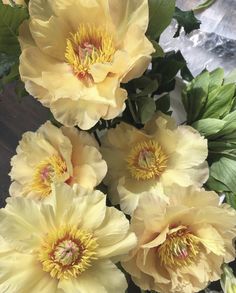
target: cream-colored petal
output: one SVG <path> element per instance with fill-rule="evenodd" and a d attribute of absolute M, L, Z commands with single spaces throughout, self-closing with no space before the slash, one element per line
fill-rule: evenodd
<path fill-rule="evenodd" d="M 101 182 L 105 175 L 107 171 L 107 167 L 106 163 L 103 159 L 98 149 L 99 148 L 98 144 L 93 136 L 87 133 L 82 131 L 78 131 L 78 130 L 74 128 L 70 128 L 62 127 L 61 129 L 64 135 L 68 137 L 72 145 L 72 156 L 71 160 L 74 167 L 74 172 L 70 182 L 74 181 L 76 183 L 80 184 L 85 180 L 88 184 L 82 185 L 85 187 L 89 186 L 93 188 Z M 93 181 L 93 184 L 91 184 L 90 177 L 90 173 Z M 82 175 L 83 180 L 79 181 Z"/>
<path fill-rule="evenodd" d="M 179 205 L 180 203 L 189 208 L 194 207 L 204 208 L 204 207 L 208 206 L 212 206 L 217 207 L 219 204 L 219 196 L 214 192 L 205 191 L 204 189 L 198 189 L 197 190 L 195 186 L 190 186 L 186 188 L 182 187 L 181 186 L 176 184 L 166 188 L 165 189 L 166 194 L 170 197 L 170 200 L 171 204 L 175 205 Z M 174 194 L 173 192 L 174 189 Z"/>
<path fill-rule="evenodd" d="M 91 190 L 97 185 L 97 177 L 95 172 L 91 166 L 86 164 L 80 166 L 74 167 L 73 172 L 73 176 L 70 178 L 69 183 L 71 185 L 78 183 L 81 187 Z"/>
<path fill-rule="evenodd" d="M 29 29 L 29 20 L 26 20 L 20 25 L 19 30 L 19 35 L 20 35 L 18 39 L 19 39 L 20 44 L 21 48 L 22 51 L 28 47 L 36 45 L 32 37 L 31 33 Z"/>
<path fill-rule="evenodd" d="M 51 110 L 58 121 L 69 127 L 71 126 L 78 125 L 82 130 L 87 130 L 93 127 L 100 119 L 102 117 L 106 114 L 108 107 L 104 105 L 100 104 L 90 104 L 90 105 L 85 102 L 81 101 L 73 101 L 70 99 L 61 99 L 51 104 Z M 66 112 L 65 109 L 65 104 L 66 106 Z"/>
<path fill-rule="evenodd" d="M 102 192 L 98 191 L 89 191 L 77 185 L 73 186 L 73 189 L 66 184 L 56 184 L 52 186 L 52 195 L 45 200 L 46 204 L 47 202 L 53 207 L 53 213 L 55 220 L 55 225 L 59 226 L 62 223 L 66 223 L 73 226 L 76 225 L 81 229 L 92 231 L 99 227 L 103 221 L 105 216 L 106 208 L 106 198 Z"/>
<path fill-rule="evenodd" d="M 117 188 L 120 199 L 120 204 L 121 208 L 124 212 L 128 214 L 132 214 L 135 210 L 138 205 L 140 199 L 152 194 L 160 197 L 166 201 L 168 201 L 168 199 L 164 193 L 162 186 L 158 181 L 152 180 L 141 182 L 126 176 L 126 178 L 121 178 L 118 183 Z"/>
<path fill-rule="evenodd" d="M 94 235 L 98 238 L 98 243 L 99 245 L 98 250 L 98 254 L 100 258 L 112 258 L 118 261 L 126 255 L 127 255 L 130 250 L 136 246 L 136 237 L 134 233 L 129 233 L 129 223 L 123 213 L 114 208 L 108 208 L 106 212 L 105 218 L 102 224 L 96 231 Z"/>
<path fill-rule="evenodd" d="M 24 254 L 10 249 L 9 244 L 1 240 L 0 249 L 0 292 L 19 293 L 37 293 L 41 292 L 48 293 L 57 293 L 57 280 L 51 278 L 49 274 L 43 271 L 40 265 L 35 256 L 28 254 Z"/>
<path fill-rule="evenodd" d="M 47 54 L 54 58 L 56 58 L 63 62 L 65 61 L 65 54 L 67 42 L 67 39 L 70 35 L 70 28 L 67 23 L 61 17 L 57 17 L 51 16 L 48 21 L 43 21 L 39 19 L 32 19 L 29 24 L 31 34 L 37 45 L 41 49 L 43 53 Z"/>
<path fill-rule="evenodd" d="M 222 255 L 222 257 L 225 253 L 224 240 L 218 232 L 213 226 L 207 224 L 196 227 L 195 225 L 195 234 L 199 239 L 204 246 L 215 254 L 218 255 Z"/>
<path fill-rule="evenodd" d="M 13 181 L 10 186 L 9 189 L 9 195 L 12 196 L 22 196 L 23 192 L 23 185 L 15 181 Z"/>
<path fill-rule="evenodd" d="M 32 18 L 40 19 L 43 20 L 47 20 L 49 19 L 52 14 L 53 16 L 55 12 L 53 9 L 53 3 L 49 1 L 39 0 L 34 0 L 29 2 L 29 13 Z M 55 9 L 55 6 L 54 7 Z"/>
<path fill-rule="evenodd" d="M 152 45 L 148 39 L 143 35 L 143 32 L 141 28 L 135 25 L 131 25 L 128 30 L 126 36 L 124 40 L 124 50 L 129 53 L 130 58 L 129 65 L 130 67 L 122 81 L 122 82 L 126 83 L 132 79 L 140 77 L 146 70 L 151 61 L 151 57 L 150 56 L 154 51 L 154 49 Z"/>
<path fill-rule="evenodd" d="M 44 138 L 41 134 L 37 133 L 30 132 L 26 132 L 22 137 L 22 139 L 19 144 L 17 148 L 17 154 L 11 160 L 11 164 L 12 168 L 10 174 L 12 180 L 16 180 L 23 184 L 27 184 L 32 181 L 32 176 L 38 164 L 43 160 L 53 155 L 58 155 L 57 150 L 48 142 Z"/>
<path fill-rule="evenodd" d="M 144 128 L 145 132 L 150 135 L 155 135 L 159 129 L 168 129 L 172 131 L 176 130 L 177 128 L 177 124 L 175 120 L 170 116 L 158 111 L 153 116 L 145 125 Z"/>
<path fill-rule="evenodd" d="M 149 251 L 150 248 L 154 248 L 160 245 L 165 242 L 167 235 L 168 231 L 169 233 L 169 228 L 168 226 L 159 233 L 161 234 L 158 234 L 156 238 L 149 242 L 144 244 L 141 246 L 144 250 L 144 256 L 145 254 L 145 250 L 148 251 Z"/>
<path fill-rule="evenodd" d="M 208 155 L 208 151 L 207 140 L 202 137 L 197 131 L 192 128 L 188 126 L 180 126 L 178 129 L 178 137 L 179 135 L 178 143 L 176 147 L 176 152 L 172 154 L 169 160 L 169 164 L 170 168 L 183 169 L 194 167 L 199 165 L 205 161 Z"/>
<path fill-rule="evenodd" d="M 117 29 L 119 29 L 119 36 L 122 37 L 126 31 L 127 25 L 133 24 L 138 26 L 142 29 L 143 33 L 145 33 L 148 25 L 148 1 L 146 0 L 136 0 L 138 1 L 129 0 L 125 1 L 125 0 L 120 1 L 118 0 L 110 0 L 108 1 L 109 5 L 109 11 L 112 20 Z"/>
<path fill-rule="evenodd" d="M 120 115 L 125 109 L 126 105 L 125 106 L 125 101 L 127 98 L 127 94 L 126 90 L 122 89 L 123 88 L 118 88 L 116 91 L 115 95 L 116 101 L 116 106 L 112 107 L 114 106 L 109 105 L 108 108 L 107 112 L 103 117 L 103 119 L 108 120 L 113 119 Z"/>
<path fill-rule="evenodd" d="M 105 161 L 101 159 L 103 158 L 102 157 L 100 153 L 96 148 L 88 146 L 85 146 L 81 155 L 83 156 L 81 164 L 83 165 L 87 165 L 91 166 L 91 167 L 95 173 L 97 178 L 96 181 L 96 185 L 97 185 L 102 181 L 105 176 L 107 172 L 107 165 Z"/>
<path fill-rule="evenodd" d="M 71 31 L 73 33 L 77 32 L 79 25 L 82 24 L 86 23 L 93 24 L 97 26 L 103 25 L 105 27 L 110 28 L 112 25 L 110 21 L 106 16 L 103 3 L 105 1 L 85 0 L 80 0 L 74 1 L 66 1 L 70 3 L 70 5 L 67 5 L 66 11 L 63 12 L 63 16 L 69 25 L 70 25 Z"/>
<path fill-rule="evenodd" d="M 67 169 L 70 175 L 71 173 L 72 175 L 72 163 L 71 165 L 72 150 L 73 146 L 72 146 L 70 141 L 67 137 L 63 135 L 62 131 L 57 127 L 52 124 L 52 123 L 48 121 L 44 124 L 38 129 L 38 133 L 42 134 L 42 135 L 45 139 L 47 141 L 55 148 L 64 160 L 66 163 Z"/>
<path fill-rule="evenodd" d="M 108 261 L 99 261 L 94 263 L 87 272 L 82 273 L 78 279 L 66 280 L 60 281 L 58 288 L 62 289 L 66 293 L 94 293 L 94 291 L 101 293 L 124 293 L 127 287 L 127 283 L 124 275 L 112 262 Z"/>
<path fill-rule="evenodd" d="M 122 80 L 122 83 L 128 83 L 130 80 L 141 77 L 147 69 L 151 61 L 151 57 L 142 56 L 137 60 L 136 60 L 132 66 L 131 65 L 130 71 L 126 74 Z"/>
<path fill-rule="evenodd" d="M 61 130 L 65 136 L 67 136 L 70 140 L 73 147 L 73 151 L 78 152 L 82 145 L 83 146 L 92 146 L 96 148 L 99 148 L 99 146 L 96 140 L 92 135 L 87 132 L 83 131 L 79 131 L 79 130 L 73 127 L 70 128 L 66 127 L 61 127 Z M 79 147 L 79 148 L 77 151 L 76 148 Z M 77 156 L 79 155 L 77 154 L 76 154 Z M 75 161 L 73 162 L 78 162 L 76 161 Z"/>
<path fill-rule="evenodd" d="M 102 148 L 105 147 L 112 147 L 112 146 L 118 149 L 122 149 L 126 152 L 127 146 L 135 145 L 140 141 L 146 140 L 149 136 L 145 135 L 146 134 L 141 131 L 137 130 L 135 127 L 128 124 L 122 122 L 115 128 L 109 129 L 105 136 L 101 139 L 102 143 Z"/>
<path fill-rule="evenodd" d="M 47 222 L 41 213 L 40 208 L 40 204 L 33 200 L 20 197 L 13 197 L 8 199 L 6 208 L 0 210 L 0 233 L 7 241 L 11 242 L 14 247 L 22 251 L 29 252 L 33 250 L 40 243 L 42 234 L 46 233 L 48 224 Z"/>
<path fill-rule="evenodd" d="M 165 186 L 169 186 L 173 184 L 174 183 L 178 184 L 181 186 L 186 187 L 191 185 L 195 185 L 195 182 L 193 177 L 192 179 L 189 173 L 189 169 L 185 170 L 177 170 L 173 169 L 171 170 L 166 170 L 162 175 L 160 178 L 160 182 Z M 197 184 L 200 185 L 201 187 L 201 184 Z"/>
<path fill-rule="evenodd" d="M 46 88 L 42 86 L 40 86 L 36 83 L 29 80 L 26 80 L 25 83 L 25 87 L 26 91 L 32 95 L 34 97 L 40 101 L 45 107 L 49 107 L 51 102 L 52 96 Z"/>
<path fill-rule="evenodd" d="M 121 77 L 127 70 L 127 65 L 129 61 L 129 57 L 127 53 L 127 52 L 119 50 L 115 52 L 112 62 L 110 63 L 100 64 L 102 63 L 96 63 L 92 65 L 89 71 L 91 75 L 92 75 L 95 82 L 98 83 L 103 82 L 108 75 L 108 73 L 112 73 L 117 74 Z"/>

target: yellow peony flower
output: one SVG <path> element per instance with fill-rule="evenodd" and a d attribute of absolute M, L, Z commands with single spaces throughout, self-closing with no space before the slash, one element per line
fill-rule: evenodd
<path fill-rule="evenodd" d="M 236 212 L 226 204 L 219 206 L 219 198 L 216 193 L 203 190 L 198 190 L 193 187 L 182 187 L 174 185 L 166 190 L 169 197 L 169 204 L 165 202 L 162 198 L 156 195 L 151 195 L 141 199 L 138 206 L 133 215 L 131 223 L 131 230 L 135 232 L 138 239 L 138 246 L 130 253 L 130 257 L 123 264 L 126 271 L 130 273 L 134 282 L 144 290 L 153 290 L 163 293 L 189 293 L 198 292 L 207 286 L 210 281 L 219 280 L 222 272 L 221 265 L 225 262 L 231 262 L 235 257 L 235 251 L 233 243 L 233 239 L 236 235 Z"/>
<path fill-rule="evenodd" d="M 30 19 L 21 26 L 19 39 L 21 44 L 22 54 L 20 60 L 20 74 L 28 92 L 38 99 L 42 104 L 50 108 L 57 120 L 67 126 L 77 125 L 83 129 L 88 129 L 95 125 L 100 118 L 107 119 L 112 119 L 124 110 L 124 102 L 127 97 L 126 91 L 120 88 L 120 84 L 141 76 L 148 66 L 151 59 L 150 54 L 155 50 L 145 35 L 148 24 L 148 0 L 64 0 L 60 1 L 38 0 L 31 0 L 29 6 Z"/>
<path fill-rule="evenodd" d="M 76 186 L 72 188 L 65 184 L 54 185 L 52 196 L 43 201 L 35 201 L 31 199 L 19 197 L 8 198 L 6 209 L 0 209 L 0 292 L 13 293 L 72 293 L 76 292 L 83 293 L 124 293 L 127 286 L 125 276 L 114 264 L 122 259 L 136 244 L 135 234 L 129 232 L 129 223 L 123 213 L 112 207 L 106 207 L 106 198 L 100 191 L 93 191 L 86 193 Z"/>
<path fill-rule="evenodd" d="M 13 182 L 10 188 L 10 194 L 13 196 L 25 196 L 41 198 L 47 197 L 51 192 L 51 183 L 65 182 L 71 185 L 77 183 L 83 187 L 91 190 L 101 182 L 106 174 L 107 170 L 107 166 L 98 149 L 99 147 L 95 139 L 89 134 L 83 131 L 79 131 L 75 128 L 69 128 L 63 127 L 59 129 L 51 124 L 51 122 L 47 122 L 35 132 L 26 132 L 19 144 L 16 151 L 17 153 L 11 160 L 12 169 L 10 175 Z"/>
<path fill-rule="evenodd" d="M 130 214 L 134 211 L 140 198 L 148 194 L 157 192 L 163 197 L 165 197 L 164 188 L 174 183 L 184 186 L 195 185 L 201 187 L 208 177 L 208 166 L 205 161 L 208 153 L 207 140 L 200 136 L 199 132 L 188 126 L 181 126 L 177 127 L 175 121 L 168 116 L 158 113 L 153 119 L 148 122 L 141 131 L 132 126 L 122 123 L 114 129 L 110 129 L 102 140 L 102 146 L 101 151 L 108 165 L 108 174 L 105 181 L 109 188 L 109 192 L 113 204 L 120 204 L 123 211 Z"/>

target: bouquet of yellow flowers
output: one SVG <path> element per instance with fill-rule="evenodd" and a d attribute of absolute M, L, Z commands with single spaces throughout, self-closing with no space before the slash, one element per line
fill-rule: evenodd
<path fill-rule="evenodd" d="M 194 77 L 189 70 L 181 52 L 164 52 L 159 43 L 160 36 L 174 17 L 178 23 L 177 36 L 182 27 L 189 34 L 188 23 L 192 21 L 191 29 L 197 29 L 200 24 L 191 12 L 185 12 L 175 7 L 175 0 L 32 0 L 26 1 L 0 0 L 0 85 L 2 89 L 10 82 L 22 88 L 20 95 L 29 94 L 52 112 L 51 116 L 35 132 L 27 131 L 22 135 L 11 161 L 9 196 L 4 207 L 0 209 L 0 293 L 136 293 L 140 292 L 179 293 L 201 292 L 212 282 L 221 280 L 223 292 L 236 292 L 233 272 L 226 264 L 235 261 L 236 213 L 236 79 L 234 75 L 226 77 L 222 68 L 210 72 L 206 70 Z M 182 104 L 186 113 L 186 121 L 180 125 L 173 117 L 169 94 L 174 88 L 177 73 L 183 79 Z M 213 1 L 207 1 L 197 9 L 208 7 Z"/>

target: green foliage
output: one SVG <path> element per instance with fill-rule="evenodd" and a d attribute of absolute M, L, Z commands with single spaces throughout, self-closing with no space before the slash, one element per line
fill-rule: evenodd
<path fill-rule="evenodd" d="M 166 94 L 160 97 L 156 100 L 156 108 L 157 110 L 167 114 L 169 113 L 170 105 L 170 95 L 168 94 Z"/>
<path fill-rule="evenodd" d="M 19 55 L 20 51 L 19 43 L 18 42 L 18 32 L 19 26 L 24 20 L 28 18 L 28 13 L 26 8 L 18 6 L 11 7 L 10 5 L 4 5 L 1 1 L 0 4 L 0 52 L 6 53 L 8 55 L 12 55 L 14 56 Z"/>
<path fill-rule="evenodd" d="M 153 58 L 151 68 L 140 78 L 133 80 L 126 84 L 124 86 L 128 93 L 127 107 L 122 116 L 122 120 L 141 128 L 153 115 L 155 111 L 160 111 L 169 114 L 170 102 L 170 97 L 167 93 L 173 90 L 175 86 L 175 78 L 177 73 L 186 67 L 186 62 L 181 53 L 179 52 L 170 52 L 161 57 Z"/>
<path fill-rule="evenodd" d="M 18 61 L 15 57 L 15 56 L 8 55 L 4 53 L 0 53 L 0 77 L 1 79 L 4 75 L 8 75 L 12 66 Z"/>
<path fill-rule="evenodd" d="M 144 124 L 152 117 L 156 110 L 156 106 L 155 102 L 153 98 L 146 96 L 148 97 L 143 97 L 137 100 L 138 112 L 140 117 L 140 121 L 143 125 Z"/>
<path fill-rule="evenodd" d="M 231 192 L 225 192 L 226 198 L 226 202 L 231 205 L 235 210 L 236 208 L 236 194 L 235 194 Z"/>
<path fill-rule="evenodd" d="M 210 167 L 210 177 L 207 183 L 207 187 L 220 193 L 225 192 L 232 198 L 231 194 L 236 195 L 236 111 L 235 107 L 236 101 L 236 87 L 234 75 L 230 75 L 230 79 L 224 78 L 224 69 L 217 69 L 212 72 L 205 71 L 198 76 L 187 85 L 182 94 L 184 106 L 187 112 L 187 123 L 192 125 L 196 129 L 204 136 L 208 139 L 208 143 L 209 155 L 208 160 Z"/>
<path fill-rule="evenodd" d="M 0 92 L 6 84 L 15 80 L 19 79 L 19 73 L 18 69 L 19 63 L 20 48 L 18 40 L 18 32 L 19 26 L 28 16 L 28 12 L 26 8 L 16 5 L 13 7 L 9 5 L 5 5 L 0 1 Z M 19 94 L 19 98 L 24 92 L 16 89 Z"/>
<path fill-rule="evenodd" d="M 154 78 L 158 80 L 159 87 L 157 93 L 157 94 L 161 94 L 165 92 L 169 92 L 173 90 L 175 86 L 175 78 L 178 72 L 181 71 L 187 67 L 186 62 L 180 51 L 176 52 L 172 51 L 167 53 L 166 53 L 164 57 L 160 58 L 155 58 L 152 63 L 152 69 L 149 73 L 149 76 L 154 79 Z"/>
<path fill-rule="evenodd" d="M 210 7 L 210 6 L 216 2 L 216 0 L 206 0 L 205 2 L 197 6 L 194 10 L 194 12 L 199 12 Z"/>
<path fill-rule="evenodd" d="M 165 54 L 163 50 L 159 44 L 154 40 L 151 40 L 152 43 L 154 48 L 155 48 L 155 52 L 152 54 L 152 58 L 164 57 Z"/>
<path fill-rule="evenodd" d="M 194 30 L 197 29 L 201 28 L 200 27 L 201 22 L 196 18 L 193 12 L 194 11 L 183 11 L 177 7 L 175 8 L 175 12 L 173 17 L 177 20 L 178 24 L 178 28 L 174 36 L 174 37 L 178 37 L 180 33 L 181 28 L 183 28 L 186 34 L 188 34 Z"/>
<path fill-rule="evenodd" d="M 187 123 L 191 124 L 201 119 L 212 118 L 218 119 L 222 118 L 230 112 L 234 103 L 235 99 L 235 91 L 236 87 L 235 83 L 224 83 L 224 73 L 222 69 L 217 69 L 211 72 L 205 71 L 192 80 L 192 82 L 187 85 L 182 94 L 182 98 L 185 109 L 187 113 Z"/>
<path fill-rule="evenodd" d="M 147 34 L 152 40 L 157 40 L 161 34 L 171 22 L 174 13 L 175 7 L 175 0 L 167 0 L 169 1 L 163 0 L 149 0 L 149 24 Z"/>

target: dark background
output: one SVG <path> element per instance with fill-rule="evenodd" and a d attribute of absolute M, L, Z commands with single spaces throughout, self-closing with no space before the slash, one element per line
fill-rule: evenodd
<path fill-rule="evenodd" d="M 10 159 L 15 153 L 16 148 L 21 137 L 24 132 L 29 131 L 34 131 L 49 118 L 49 111 L 33 98 L 29 96 L 19 99 L 15 92 L 15 88 L 13 85 L 7 87 L 0 95 L 0 207 L 3 207 L 5 204 L 5 199 L 8 195 L 8 191 L 10 183 L 10 179 L 8 175 L 10 171 Z"/>

